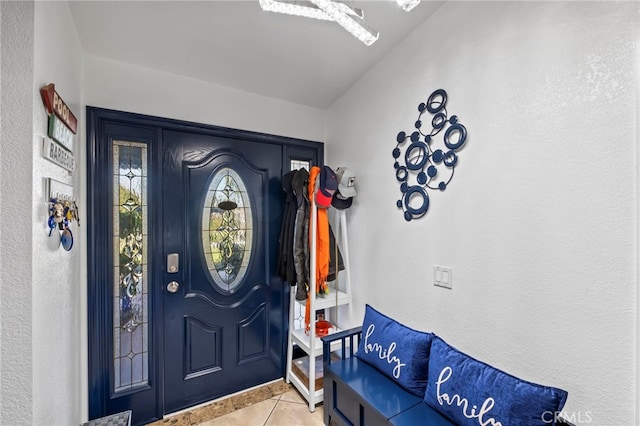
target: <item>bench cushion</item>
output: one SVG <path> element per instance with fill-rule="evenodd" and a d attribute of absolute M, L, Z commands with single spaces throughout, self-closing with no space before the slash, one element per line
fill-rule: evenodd
<path fill-rule="evenodd" d="M 406 390 L 419 397 L 424 397 L 427 382 L 429 353 L 433 334 L 414 330 L 381 313 L 367 304 L 362 329 L 362 338 L 356 356 L 371 365 L 396 382 Z"/>
<path fill-rule="evenodd" d="M 440 338 L 436 337 L 432 341 L 429 366 L 429 379 L 426 391 L 425 402 L 457 424 L 464 426 L 492 425 L 497 426 L 550 426 L 549 420 L 554 417 L 552 413 L 559 412 L 566 402 L 567 394 L 564 390 L 540 385 L 522 380 L 475 359 L 450 346 Z"/>

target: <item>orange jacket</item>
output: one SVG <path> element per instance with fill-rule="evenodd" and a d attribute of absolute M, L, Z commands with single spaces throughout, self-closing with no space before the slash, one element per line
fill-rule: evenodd
<path fill-rule="evenodd" d="M 316 227 L 317 231 L 316 240 L 316 259 L 310 259 L 310 262 L 316 261 L 316 293 L 320 293 L 321 289 L 326 289 L 326 282 L 329 271 L 330 255 L 329 224 L 328 220 L 327 209 L 321 208 L 317 208 L 317 223 Z M 316 181 L 321 171 L 320 167 L 314 166 L 310 170 L 308 188 L 311 211 L 315 206 L 315 201 Z M 307 330 L 309 329 L 310 313 L 310 298 L 314 297 L 310 289 L 305 312 L 305 321 Z M 310 222 L 309 231 L 310 235 L 309 242 L 311 245 L 313 240 L 312 229 L 312 225 Z"/>

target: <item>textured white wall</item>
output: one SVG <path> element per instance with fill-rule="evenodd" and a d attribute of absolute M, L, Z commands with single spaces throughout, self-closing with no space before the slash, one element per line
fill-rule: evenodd
<path fill-rule="evenodd" d="M 0 357 L 0 425 L 33 425 L 32 403 L 34 390 L 32 381 L 33 367 L 31 318 L 32 314 L 32 259 L 31 222 L 32 200 L 24 191 L 32 186 L 32 125 L 33 107 L 32 98 L 34 6 L 32 2 L 0 2 L 0 67 L 0 213 L 4 223 L 1 227 L 0 262 L 0 339 L 2 343 Z"/>
<path fill-rule="evenodd" d="M 636 296 L 637 300 L 636 311 L 636 424 L 640 426 L 640 291 L 636 286 Z M 636 255 L 640 247 L 640 210 L 640 183 L 636 187 L 636 215 L 637 219 L 636 228 Z M 635 88 L 636 108 L 636 137 L 640 140 L 640 82 L 636 82 Z M 637 12 L 636 37 L 636 73 L 640 72 L 640 9 Z M 640 164 L 640 150 L 636 148 L 636 182 L 640 182 L 640 169 L 637 164 Z M 640 271 L 640 262 L 636 261 L 636 283 L 639 283 Z"/>
<path fill-rule="evenodd" d="M 181 76 L 97 57 L 86 56 L 85 97 L 87 105 L 221 126 L 266 133 L 320 141 L 324 140 L 325 111 L 228 88 Z"/>
<path fill-rule="evenodd" d="M 352 271 L 357 322 L 361 321 L 364 303 L 369 303 L 408 325 L 436 333 L 464 351 L 523 378 L 567 389 L 569 397 L 565 410 L 569 417 L 599 425 L 638 425 L 636 414 L 637 281 L 636 212 L 637 77 L 636 60 L 638 4 L 602 2 L 448 2 L 339 100 L 328 112 L 327 155 L 330 165 L 351 165 L 358 177 L 358 196 L 349 214 Z M 470 134 L 465 148 L 461 150 L 454 178 L 446 192 L 432 194 L 429 212 L 421 219 L 407 223 L 395 204 L 400 195 L 391 157 L 398 131 L 412 132 L 418 105 L 439 87 L 449 91 L 448 112 L 458 115 Z M 433 287 L 433 264 L 453 267 L 453 291 Z"/>
<path fill-rule="evenodd" d="M 3 123 L 2 107 L 3 103 L 2 99 L 2 85 L 0 81 L 0 142 L 1 142 L 3 135 L 3 130 L 2 121 Z M 0 376 L 1 378 L 3 373 L 2 352 L 2 329 L 0 325 Z M 2 9 L 0 6 L 0 53 L 2 53 Z M 0 388 L 0 419 L 2 418 L 3 408 L 2 397 L 5 391 Z M 0 174 L 0 206 L 2 201 L 6 201 L 2 197 L 3 190 L 2 179 L 2 174 Z M 0 274 L 0 301 L 3 294 L 3 276 Z M 3 250 L 0 250 L 0 270 L 3 265 L 4 267 L 3 258 Z M 0 143 L 0 160 L 5 156 Z M 0 54 L 0 72 L 2 69 L 2 59 L 4 55 Z M 2 305 L 0 302 L 0 319 L 5 319 L 2 315 Z M 0 229 L 0 241 L 3 238 L 2 229 Z M 8 211 L 5 209 L 0 210 L 3 214 Z M 0 163 L 3 167 L 0 168 L 4 169 L 4 163 Z"/>
<path fill-rule="evenodd" d="M 2 114 L 2 105 L 4 104 L 2 96 L 2 85 L 0 80 L 0 143 L 3 136 L 3 128 L 2 124 L 4 116 Z M 0 376 L 1 378 L 3 373 L 2 352 L 2 329 L 0 325 Z M 0 53 L 2 53 L 2 9 L 0 6 Z M 2 181 L 3 183 L 1 171 L 0 173 L 0 207 L 5 199 L 2 198 L 3 188 Z M 0 419 L 2 418 L 3 408 L 2 397 L 4 394 L 4 390 L 0 388 Z M 0 274 L 0 300 L 2 300 L 3 290 L 3 285 L 2 285 L 4 277 Z M 4 251 L 0 249 L 0 270 L 3 265 L 4 267 L 3 258 Z M 4 152 L 2 149 L 2 144 L 0 144 L 0 160 L 5 157 Z M 2 315 L 2 305 L 0 302 L 0 320 L 5 318 Z M 2 69 L 2 59 L 4 55 L 0 54 L 0 73 Z M 3 236 L 2 230 L 0 227 L 0 240 L 2 240 Z M 8 211 L 3 208 L 0 212 L 4 214 Z M 0 169 L 4 169 L 4 163 L 0 163 L 3 166 Z"/>
<path fill-rule="evenodd" d="M 49 177 L 73 186 L 75 195 L 81 196 L 79 183 L 84 180 L 85 174 L 83 156 L 85 119 L 82 98 L 82 52 L 66 2 L 35 2 L 35 29 L 33 82 L 31 98 L 33 102 L 33 142 L 31 151 L 33 167 L 31 227 L 33 234 L 33 425 L 71 425 L 80 423 L 82 411 L 86 409 L 87 401 L 81 397 L 81 388 L 86 386 L 86 361 L 83 355 L 86 344 L 86 320 L 80 317 L 86 302 L 85 290 L 86 280 L 80 280 L 79 269 L 81 260 L 85 259 L 85 229 L 74 223 L 70 227 L 74 235 L 74 247 L 68 252 L 61 248 L 52 246 L 46 226 L 48 215 L 42 179 Z M 56 90 L 78 119 L 78 132 L 74 139 L 74 152 L 78 166 L 73 175 L 42 157 L 42 137 L 47 134 L 47 115 L 38 89 L 53 82 Z M 81 214 L 86 203 L 80 198 Z"/>

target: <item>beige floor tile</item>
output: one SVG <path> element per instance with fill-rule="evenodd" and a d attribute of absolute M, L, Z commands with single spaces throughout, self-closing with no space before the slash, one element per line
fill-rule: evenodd
<path fill-rule="evenodd" d="M 202 426 L 253 426 L 264 425 L 272 412 L 278 401 L 271 399 L 267 399 L 267 400 L 253 404 L 241 409 L 206 422 L 199 424 Z"/>
<path fill-rule="evenodd" d="M 283 401 L 281 399 L 276 406 L 271 415 L 265 424 L 265 426 L 323 426 L 323 410 L 321 406 L 316 408 L 315 412 L 309 413 L 308 406 L 299 403 Z"/>
<path fill-rule="evenodd" d="M 281 395 L 280 399 L 281 401 L 294 402 L 303 404 L 307 404 L 307 402 L 300 394 L 297 390 L 292 390 L 290 391 L 285 393 Z"/>

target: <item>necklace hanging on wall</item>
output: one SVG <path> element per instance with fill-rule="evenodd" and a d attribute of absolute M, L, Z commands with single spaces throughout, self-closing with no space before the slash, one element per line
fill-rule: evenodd
<path fill-rule="evenodd" d="M 397 207 L 403 210 L 405 220 L 410 221 L 424 216 L 428 210 L 430 201 L 428 190 L 435 190 L 444 191 L 452 180 L 458 159 L 458 152 L 465 144 L 467 137 L 467 130 L 459 121 L 457 116 L 453 115 L 449 118 L 446 108 L 447 94 L 445 90 L 439 89 L 432 92 L 426 103 L 420 103 L 418 107 L 419 115 L 414 125 L 416 130 L 409 135 L 403 131 L 399 132 L 397 136 L 397 144 L 392 153 L 395 160 L 394 167 L 396 171 L 396 178 L 399 183 L 402 196 L 397 202 Z M 431 122 L 431 129 L 428 133 L 424 131 L 427 127 L 423 121 L 423 116 L 427 113 L 433 115 Z M 443 130 L 442 146 L 436 142 L 436 138 Z"/>
<path fill-rule="evenodd" d="M 47 221 L 47 225 L 49 230 L 49 237 L 54 236 L 60 244 L 66 251 L 70 251 L 73 247 L 74 239 L 70 227 L 70 222 L 75 221 L 79 226 L 79 219 L 78 208 L 75 200 L 62 199 L 54 198 L 50 198 L 48 206 L 49 216 Z M 55 236 L 53 231 L 56 231 Z"/>

